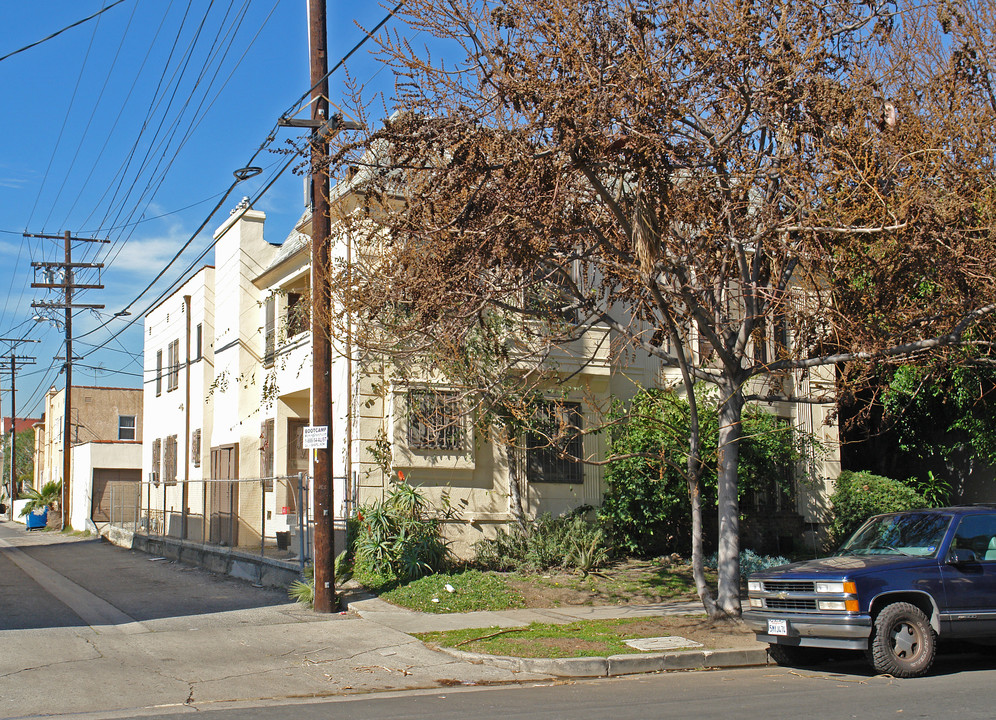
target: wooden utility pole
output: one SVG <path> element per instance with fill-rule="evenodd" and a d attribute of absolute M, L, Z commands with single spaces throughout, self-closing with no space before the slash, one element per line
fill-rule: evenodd
<path fill-rule="evenodd" d="M 312 311 L 311 315 L 313 360 L 312 403 L 312 426 L 330 428 L 332 416 L 331 399 L 331 341 L 323 322 L 330 306 L 329 268 L 330 248 L 330 189 L 327 160 L 328 134 L 320 127 L 311 134 L 312 206 Z M 313 479 L 315 531 L 314 548 L 314 608 L 316 612 L 329 613 L 336 609 L 334 568 L 334 491 L 330 448 L 315 449 Z M 328 69 L 326 0 L 308 0 L 309 14 L 310 77 L 312 86 L 312 120 L 325 125 L 328 121 L 329 94 Z"/>
<path fill-rule="evenodd" d="M 72 350 L 72 314 L 74 309 L 101 309 L 105 306 L 101 304 L 73 304 L 73 289 L 101 289 L 105 286 L 98 284 L 76 284 L 74 276 L 76 269 L 85 268 L 101 269 L 104 265 L 100 263 L 73 263 L 72 258 L 72 242 L 89 242 L 108 243 L 110 240 L 103 240 L 73 237 L 67 230 L 62 236 L 23 233 L 25 237 L 57 240 L 61 239 L 64 243 L 64 261 L 60 263 L 54 262 L 32 262 L 32 268 L 41 268 L 46 276 L 45 282 L 31 284 L 31 288 L 58 289 L 63 290 L 63 303 L 33 302 L 32 307 L 36 309 L 63 309 L 66 352 L 64 369 L 66 373 L 63 428 L 63 464 L 62 481 L 61 528 L 69 527 L 69 507 L 71 496 L 71 417 L 72 367 L 74 358 Z M 60 269 L 64 272 L 61 283 L 52 282 L 51 274 L 56 269 Z"/>
<path fill-rule="evenodd" d="M 13 502 L 16 496 L 16 370 L 24 366 L 35 363 L 35 357 L 16 356 L 13 351 L 17 344 L 23 342 L 37 342 L 36 340 L 9 338 L 0 338 L 0 342 L 12 342 L 11 353 L 7 358 L 9 362 L 9 367 L 0 369 L 9 370 L 10 374 L 11 408 L 11 420 L 9 486 L 8 484 L 9 520 L 14 521 L 13 508 Z"/>

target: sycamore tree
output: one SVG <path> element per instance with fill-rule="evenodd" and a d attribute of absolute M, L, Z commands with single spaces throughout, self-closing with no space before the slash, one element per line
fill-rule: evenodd
<path fill-rule="evenodd" d="M 523 422 L 521 387 L 544 366 L 522 362 L 602 327 L 612 331 L 614 352 L 641 351 L 675 369 L 693 403 L 685 471 L 693 509 L 692 551 L 698 589 L 711 615 L 739 614 L 737 469 L 744 404 L 756 399 L 795 399 L 803 374 L 825 366 L 830 377 L 848 363 L 907 362 L 969 342 L 986 353 L 993 294 L 993 168 L 996 101 L 991 63 L 992 9 L 988 3 L 834 3 L 788 0 L 603 0 L 571 4 L 556 0 L 408 0 L 397 16 L 430 42 L 423 46 L 389 34 L 380 38 L 380 58 L 396 72 L 396 94 L 375 99 L 356 86 L 350 111 L 369 128 L 362 136 L 341 137 L 329 152 L 332 170 L 348 176 L 361 199 L 342 223 L 355 245 L 350 262 L 336 266 L 334 327 L 349 318 L 357 343 L 418 362 L 486 398 L 492 427 Z M 712 599 L 701 569 L 700 444 L 692 386 L 711 384 L 720 417 L 717 460 L 719 576 L 717 597 Z M 386 105 L 393 112 L 385 122 L 371 119 Z"/>

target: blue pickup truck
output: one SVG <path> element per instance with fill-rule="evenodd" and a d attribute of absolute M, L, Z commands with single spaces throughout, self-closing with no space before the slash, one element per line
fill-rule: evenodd
<path fill-rule="evenodd" d="M 898 677 L 917 677 L 927 672 L 935 659 L 937 638 L 996 639 L 996 505 L 919 510 L 874 516 L 859 528 L 834 556 L 777 567 L 751 575 L 748 580 L 748 604 L 742 618 L 769 647 L 769 654 L 778 664 L 797 665 L 811 661 L 817 648 L 863 649 L 876 671 Z"/>

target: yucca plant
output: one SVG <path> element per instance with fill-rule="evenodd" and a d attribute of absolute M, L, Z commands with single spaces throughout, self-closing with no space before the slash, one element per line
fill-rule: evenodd
<path fill-rule="evenodd" d="M 288 588 L 288 595 L 293 600 L 311 607 L 314 603 L 314 565 L 307 565 L 304 569 L 303 578 L 294 581 Z M 343 550 L 336 558 L 334 564 L 334 573 L 336 584 L 344 583 L 352 578 L 352 568 L 348 550 Z"/>

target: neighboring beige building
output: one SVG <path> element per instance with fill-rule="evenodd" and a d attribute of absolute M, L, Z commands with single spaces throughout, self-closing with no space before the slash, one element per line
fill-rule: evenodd
<path fill-rule="evenodd" d="M 70 524 L 76 529 L 84 529 L 87 519 L 105 520 L 110 484 L 118 482 L 136 483 L 140 480 L 141 466 L 140 455 L 143 429 L 142 390 L 128 388 L 73 386 L 71 400 L 71 427 L 70 490 L 69 512 Z M 65 390 L 52 387 L 45 394 L 43 421 L 35 426 L 35 447 L 34 486 L 38 488 L 50 481 L 63 480 L 63 435 L 65 411 Z"/>

